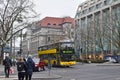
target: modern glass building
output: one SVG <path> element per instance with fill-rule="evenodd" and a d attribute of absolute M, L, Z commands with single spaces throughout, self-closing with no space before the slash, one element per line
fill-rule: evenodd
<path fill-rule="evenodd" d="M 85 2 L 79 5 L 76 13 L 75 20 L 76 24 L 75 27 L 75 43 L 76 55 L 80 56 L 82 58 L 101 59 L 104 59 L 102 58 L 106 55 L 119 55 L 120 47 L 120 0 L 86 0 Z"/>

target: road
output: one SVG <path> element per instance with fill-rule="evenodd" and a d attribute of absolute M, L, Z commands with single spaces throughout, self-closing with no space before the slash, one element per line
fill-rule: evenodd
<path fill-rule="evenodd" d="M 82 64 L 84 65 L 80 64 L 77 64 L 77 65 L 67 68 L 52 68 L 52 71 L 51 69 L 50 74 L 54 74 L 62 76 L 62 78 L 56 79 L 54 80 L 120 80 L 120 65 L 109 65 L 111 66 L 107 65 L 103 65 L 91 64 Z M 47 72 L 43 72 L 41 73 L 45 73 Z"/>
<path fill-rule="evenodd" d="M 37 76 L 42 77 L 44 78 L 45 76 L 45 79 L 37 79 L 40 80 L 120 80 L 120 64 L 118 65 L 107 65 L 91 64 L 78 64 L 76 65 L 71 67 L 63 68 L 51 68 L 51 70 L 50 70 L 46 68 L 46 70 L 44 71 L 38 72 L 34 72 L 33 78 L 34 77 L 39 77 Z M 0 71 L 0 75 L 4 75 L 3 70 L 3 68 L 1 68 Z M 17 73 L 16 71 L 14 75 L 18 76 L 17 75 Z M 56 79 L 51 77 L 55 77 L 56 74 Z M 60 76 L 59 78 L 57 77 Z M 52 78 L 49 78 L 50 77 Z"/>

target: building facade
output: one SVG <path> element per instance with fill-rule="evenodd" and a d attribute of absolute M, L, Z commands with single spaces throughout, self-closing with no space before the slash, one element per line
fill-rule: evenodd
<path fill-rule="evenodd" d="M 67 39 L 73 39 L 74 31 L 73 33 L 74 29 L 74 25 L 73 27 L 74 21 L 74 19 L 69 17 L 60 18 L 54 17 L 46 17 L 41 20 L 37 22 L 35 22 L 30 26 L 32 27 L 28 28 L 26 34 L 24 36 L 22 46 L 24 55 L 25 54 L 37 54 L 38 50 L 38 47 L 44 45 L 51 43 L 54 43 L 60 41 L 58 40 Z"/>
<path fill-rule="evenodd" d="M 75 26 L 76 24 L 75 31 L 75 47 L 77 55 L 81 57 L 82 58 L 102 59 L 103 59 L 103 56 L 106 55 L 110 54 L 112 55 L 119 54 L 120 47 L 119 44 L 120 36 L 119 32 L 120 24 L 120 0 L 86 0 L 85 2 L 79 5 L 76 13 L 75 20 Z"/>

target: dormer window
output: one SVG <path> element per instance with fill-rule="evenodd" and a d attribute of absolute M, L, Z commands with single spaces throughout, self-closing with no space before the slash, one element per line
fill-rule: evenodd
<path fill-rule="evenodd" d="M 49 22 L 47 25 L 51 25 Z"/>
<path fill-rule="evenodd" d="M 56 26 L 56 24 L 52 24 L 55 26 Z"/>

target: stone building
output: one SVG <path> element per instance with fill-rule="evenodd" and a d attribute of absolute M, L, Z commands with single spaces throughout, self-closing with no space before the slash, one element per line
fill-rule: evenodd
<path fill-rule="evenodd" d="M 60 18 L 56 17 L 46 17 L 41 20 L 36 22 L 35 22 L 31 25 L 32 26 L 28 28 L 26 34 L 24 36 L 22 44 L 23 52 L 23 53 L 27 55 L 28 54 L 37 54 L 38 48 L 40 46 L 47 44 L 56 42 L 63 39 L 73 39 L 74 31 L 73 33 L 74 29 L 73 31 L 74 27 L 74 19 L 69 17 Z"/>

